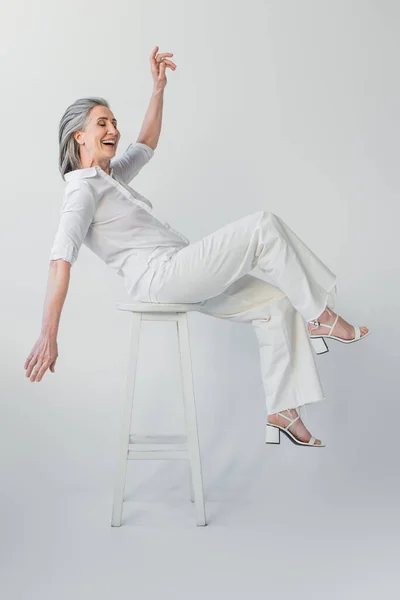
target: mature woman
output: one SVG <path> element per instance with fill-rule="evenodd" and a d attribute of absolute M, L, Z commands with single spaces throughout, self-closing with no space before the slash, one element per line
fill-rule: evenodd
<path fill-rule="evenodd" d="M 159 54 L 157 45 L 149 57 L 154 86 L 151 100 L 137 142 L 129 145 L 119 158 L 115 158 L 120 135 L 117 122 L 107 102 L 101 98 L 81 98 L 67 108 L 60 122 L 59 140 L 60 146 L 59 169 L 67 183 L 59 226 L 51 249 L 48 286 L 45 302 L 41 334 L 25 362 L 26 375 L 32 381 L 40 381 L 47 369 L 54 372 L 58 355 L 57 336 L 60 316 L 68 288 L 71 268 L 83 243 L 121 276 L 131 298 L 142 301 L 169 303 L 200 303 L 196 310 L 216 317 L 252 323 L 259 342 L 260 358 L 267 410 L 267 441 L 272 441 L 277 427 L 296 444 L 318 447 L 325 446 L 308 431 L 297 411 L 302 406 L 325 398 L 318 374 L 312 345 L 314 338 L 330 338 L 349 343 L 366 337 L 369 328 L 353 326 L 333 312 L 337 291 L 336 276 L 297 236 L 280 217 L 264 209 L 227 225 L 197 242 L 193 243 L 157 216 L 150 201 L 127 185 L 154 154 L 161 130 L 163 95 L 166 84 L 165 68 L 176 69 L 176 65 L 169 58 L 173 53 Z M 256 265 L 273 281 L 273 285 L 249 274 Z"/>

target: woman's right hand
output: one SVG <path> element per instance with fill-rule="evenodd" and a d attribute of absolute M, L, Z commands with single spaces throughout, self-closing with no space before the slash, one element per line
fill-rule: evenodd
<path fill-rule="evenodd" d="M 56 336 L 50 334 L 42 333 L 27 358 L 24 365 L 24 369 L 26 369 L 26 377 L 29 377 L 32 382 L 41 380 L 47 369 L 54 373 L 56 361 L 58 357 L 58 349 Z"/>

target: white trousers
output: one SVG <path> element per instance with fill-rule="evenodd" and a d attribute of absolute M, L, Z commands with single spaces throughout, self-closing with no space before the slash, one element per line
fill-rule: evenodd
<path fill-rule="evenodd" d="M 142 278 L 138 290 L 141 300 L 159 303 L 201 303 L 197 310 L 214 317 L 252 323 L 259 343 L 261 371 L 266 398 L 267 414 L 319 401 L 325 398 L 307 328 L 307 321 L 318 318 L 327 305 L 333 308 L 336 301 L 337 289 L 336 276 L 277 215 L 267 211 L 260 211 L 229 224 L 198 241 L 179 249 L 173 248 L 150 260 L 148 273 Z M 259 268 L 273 283 L 269 283 L 248 273 L 255 268 Z"/>

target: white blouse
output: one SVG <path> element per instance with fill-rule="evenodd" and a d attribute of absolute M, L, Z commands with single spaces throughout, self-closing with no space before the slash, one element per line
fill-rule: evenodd
<path fill-rule="evenodd" d="M 121 157 L 110 160 L 110 176 L 99 166 L 77 169 L 65 174 L 66 185 L 59 224 L 48 260 L 63 259 L 73 265 L 77 258 L 82 242 L 120 275 L 125 277 L 128 291 L 132 292 L 138 280 L 147 271 L 149 262 L 153 256 L 158 256 L 170 248 L 174 252 L 190 243 L 188 239 L 179 232 L 173 229 L 168 222 L 156 217 L 151 202 L 128 185 L 141 169 L 153 156 L 154 150 L 146 144 L 137 142 L 130 144 Z"/>

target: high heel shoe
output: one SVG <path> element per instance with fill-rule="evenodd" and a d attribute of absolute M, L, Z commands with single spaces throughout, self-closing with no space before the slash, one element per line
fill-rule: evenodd
<path fill-rule="evenodd" d="M 285 427 L 274 424 L 268 423 L 266 425 L 266 443 L 279 444 L 280 442 L 280 432 L 285 433 L 292 442 L 298 445 L 306 446 L 321 447 L 325 447 L 325 445 L 321 439 L 321 444 L 315 444 L 316 437 L 312 436 L 308 442 L 303 442 L 296 438 L 289 430 L 290 427 L 299 419 L 300 419 L 300 415 L 293 419 L 291 419 L 285 415 L 280 412 L 276 413 L 291 422 Z"/>
<path fill-rule="evenodd" d="M 353 326 L 355 334 L 354 339 L 346 340 L 333 335 L 332 336 L 332 332 L 339 318 L 339 315 L 336 315 L 336 319 L 332 325 L 322 323 L 317 320 L 312 320 L 308 322 L 313 324 L 316 328 L 324 326 L 330 329 L 329 333 L 325 334 L 320 333 L 315 335 L 309 334 L 313 348 L 317 354 L 321 354 L 325 353 L 329 351 L 328 345 L 326 343 L 325 338 L 334 339 L 341 342 L 346 344 L 355 342 L 368 336 L 370 332 L 370 330 L 365 334 L 361 335 L 361 331 L 359 326 Z M 332 315 L 333 313 L 326 307 L 327 312 Z"/>

